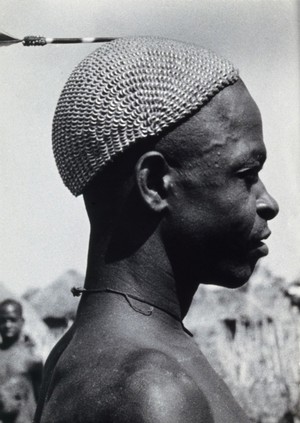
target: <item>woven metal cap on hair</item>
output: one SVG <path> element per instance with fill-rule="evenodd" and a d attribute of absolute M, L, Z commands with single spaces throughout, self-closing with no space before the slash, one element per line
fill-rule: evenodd
<path fill-rule="evenodd" d="M 60 174 L 65 184 L 75 196 L 80 195 L 95 175 L 126 148 L 140 139 L 157 135 L 175 123 L 197 111 L 222 89 L 238 80 L 238 72 L 229 61 L 222 58 L 210 51 L 197 46 L 166 39 L 150 37 L 130 37 L 116 40 L 102 45 L 79 64 L 69 78 L 61 94 L 56 110 L 53 123 L 53 151 Z"/>

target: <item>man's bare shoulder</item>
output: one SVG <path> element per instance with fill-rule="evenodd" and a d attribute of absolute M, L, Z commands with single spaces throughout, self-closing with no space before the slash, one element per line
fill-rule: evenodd
<path fill-rule="evenodd" d="M 119 405 L 115 407 L 111 422 L 116 423 L 124 423 L 128 422 L 137 423 L 150 422 L 173 423 L 181 422 L 192 423 L 213 423 L 213 417 L 207 399 L 192 378 L 184 370 L 178 361 L 161 352 L 156 350 L 144 349 L 130 354 L 124 361 L 118 382 L 118 386 L 113 387 L 114 391 L 121 393 L 118 397 Z"/>
<path fill-rule="evenodd" d="M 81 361 L 77 363 L 72 372 L 68 373 L 68 379 L 64 385 L 54 382 L 63 375 L 59 371 L 52 379 L 55 385 L 52 390 L 53 395 L 46 404 L 41 422 L 46 423 L 77 421 L 83 423 L 97 423 L 101 422 L 112 423 L 214 423 L 214 420 L 207 399 L 192 377 L 188 375 L 178 360 L 158 350 L 146 348 L 136 348 L 128 349 L 123 346 L 119 349 L 105 351 L 105 355 L 100 354 L 97 358 L 91 359 L 88 367 L 83 370 Z M 64 400 L 64 409 L 57 409 L 57 403 L 62 396 Z M 101 371 L 97 363 L 101 362 Z M 68 354 L 68 361 L 72 357 Z"/>

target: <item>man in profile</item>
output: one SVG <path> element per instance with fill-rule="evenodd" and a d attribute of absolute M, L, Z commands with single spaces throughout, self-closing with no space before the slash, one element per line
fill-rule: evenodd
<path fill-rule="evenodd" d="M 56 111 L 53 128 L 53 147 L 58 168 L 64 182 L 74 195 L 83 194 L 91 229 L 85 288 L 74 290 L 74 294 L 82 294 L 75 324 L 55 348 L 48 359 L 42 393 L 35 419 L 35 423 L 81 422 L 96 423 L 245 423 L 249 420 L 231 395 L 225 384 L 213 370 L 182 323 L 200 283 L 236 288 L 248 281 L 258 259 L 269 252 L 263 240 L 271 234 L 266 223 L 278 213 L 277 203 L 268 193 L 258 175 L 266 158 L 260 113 L 233 65 L 211 52 L 193 45 L 158 38 L 138 37 L 117 40 L 103 46 L 89 56 L 74 70 L 61 95 Z"/>
<path fill-rule="evenodd" d="M 12 299 L 7 299 L 0 303 L 0 334 L 1 338 L 0 347 L 0 423 L 31 423 L 35 412 L 37 397 L 41 382 L 43 365 L 41 361 L 34 352 L 33 345 L 29 338 L 22 335 L 22 330 L 24 322 L 22 309 L 22 305 L 18 302 Z"/>

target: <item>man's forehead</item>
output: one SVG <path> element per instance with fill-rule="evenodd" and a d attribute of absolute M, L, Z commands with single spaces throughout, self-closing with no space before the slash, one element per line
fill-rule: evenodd
<path fill-rule="evenodd" d="M 226 145 L 229 141 L 238 144 L 242 137 L 250 140 L 249 141 L 255 140 L 262 141 L 262 125 L 261 116 L 258 108 L 241 79 L 235 84 L 226 88 L 215 96 L 210 102 L 194 115 L 175 130 L 176 134 L 172 134 L 177 138 L 184 138 L 186 142 L 189 142 L 194 151 L 198 151 L 202 154 L 209 153 L 211 150 L 220 148 Z M 248 145 L 249 152 L 260 155 L 265 155 L 265 148 L 263 142 L 257 142 L 256 145 Z M 244 151 L 240 153 L 244 155 L 248 152 Z M 247 143 L 244 143 L 244 150 L 246 147 Z"/>
<path fill-rule="evenodd" d="M 240 79 L 236 84 L 229 86 L 219 93 L 204 107 L 199 112 L 196 116 L 202 126 L 206 127 L 210 130 L 216 128 L 226 129 L 230 128 L 235 129 L 239 127 L 245 127 L 252 128 L 254 127 L 261 128 L 261 117 L 260 112 L 256 104 L 243 82 Z"/>
<path fill-rule="evenodd" d="M 161 146 L 164 153 L 163 141 L 167 140 L 167 145 L 173 145 L 173 151 L 168 149 L 167 156 L 180 166 L 187 169 L 196 167 L 200 169 L 210 169 L 210 175 L 217 167 L 236 168 L 242 165 L 256 162 L 261 167 L 266 157 L 266 150 L 263 140 L 261 116 L 258 108 L 242 81 L 238 81 L 233 85 L 227 87 L 216 95 L 209 103 L 171 132 L 162 141 Z M 168 139 L 174 142 L 168 143 Z"/>
<path fill-rule="evenodd" d="M 20 311 L 19 311 L 17 306 L 12 304 L 5 304 L 7 305 L 0 306 L 0 316 L 15 315 L 20 316 L 21 318 L 21 314 Z"/>

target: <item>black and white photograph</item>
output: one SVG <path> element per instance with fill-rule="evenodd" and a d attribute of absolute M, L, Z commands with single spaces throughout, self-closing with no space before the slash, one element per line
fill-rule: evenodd
<path fill-rule="evenodd" d="M 0 64 L 1 210 L 0 227 L 1 249 L 0 286 L 0 423 L 300 423 L 300 0 L 11 0 L 0 0 Z"/>

